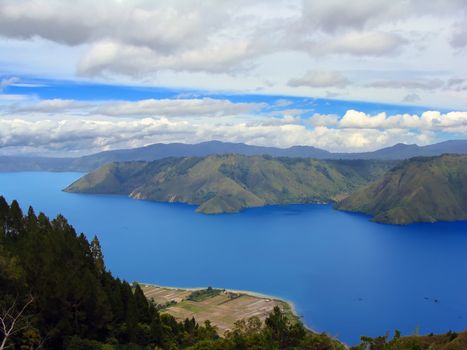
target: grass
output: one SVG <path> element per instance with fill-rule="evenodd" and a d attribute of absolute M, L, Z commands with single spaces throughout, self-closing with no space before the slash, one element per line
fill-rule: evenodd
<path fill-rule="evenodd" d="M 293 310 L 289 304 L 283 301 L 267 297 L 252 295 L 245 293 L 212 288 L 198 290 L 176 289 L 147 285 L 141 285 L 144 293 L 150 299 L 152 298 L 156 304 L 165 304 L 175 300 L 177 302 L 162 309 L 161 312 L 167 313 L 181 321 L 185 319 L 194 317 L 200 324 L 206 320 L 210 320 L 212 324 L 216 326 L 221 334 L 233 328 L 236 321 L 249 318 L 254 316 L 263 321 L 269 314 L 275 306 L 279 306 L 291 319 L 298 320 L 297 316 L 293 314 Z M 189 299 L 194 293 L 196 296 L 196 301 Z"/>

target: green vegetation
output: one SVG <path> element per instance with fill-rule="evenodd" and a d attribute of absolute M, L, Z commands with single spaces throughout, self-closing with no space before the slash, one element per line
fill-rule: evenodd
<path fill-rule="evenodd" d="M 374 338 L 368 337 L 361 337 L 361 344 L 350 349 L 352 350 L 462 350 L 467 349 L 467 331 L 460 334 L 453 332 L 449 332 L 442 335 L 414 336 L 401 337 L 400 332 L 396 330 L 392 339 L 388 339 L 388 336 L 382 336 Z"/>
<path fill-rule="evenodd" d="M 83 234 L 78 235 L 62 215 L 51 221 L 42 213 L 37 216 L 31 207 L 24 217 L 18 202 L 14 201 L 10 205 L 0 196 L 0 349 L 33 349 L 102 350 L 185 349 L 196 350 L 293 349 L 328 350 L 345 350 L 344 345 L 324 334 L 317 334 L 306 330 L 300 322 L 293 321 L 276 306 L 263 323 L 256 317 L 236 322 L 233 330 L 220 337 L 209 321 L 200 326 L 193 318 L 178 322 L 170 315 L 160 314 L 152 303 L 148 302 L 139 285 L 131 286 L 126 282 L 115 278 L 106 270 L 99 242 L 95 237 L 90 244 Z M 385 337 L 373 338 L 363 337 L 362 344 L 353 349 L 394 350 L 404 349 L 431 350 L 452 350 L 465 349 L 467 344 L 467 332 L 460 334 L 450 332 L 445 335 L 440 335 L 400 337 L 400 332 L 390 341 Z"/>
<path fill-rule="evenodd" d="M 9 204 L 0 196 L 0 349 L 35 349 L 39 348 L 54 349 L 207 349 L 248 349 L 253 342 L 258 349 L 282 349 L 303 348 L 319 339 L 325 339 L 330 347 L 321 347 L 316 349 L 331 349 L 344 348 L 339 343 L 324 335 L 316 335 L 306 331 L 301 323 L 291 324 L 278 308 L 262 323 L 256 319 L 248 321 L 254 328 L 246 327 L 247 323 L 241 323 L 224 338 L 220 338 L 208 320 L 202 327 L 193 319 L 178 322 L 170 315 L 160 314 L 152 303 L 148 302 L 139 285 L 132 287 L 128 283 L 115 278 L 106 270 L 99 242 L 95 237 L 90 244 L 82 233 L 78 236 L 62 215 L 51 221 L 42 213 L 37 216 L 31 207 L 25 217 L 16 201 Z"/>
<path fill-rule="evenodd" d="M 83 177 L 65 189 L 65 191 L 82 193 L 127 194 L 133 198 L 169 202 L 180 202 L 199 205 L 197 211 L 210 214 L 239 211 L 245 208 L 276 204 L 327 203 L 350 193 L 376 179 L 397 163 L 393 161 L 353 160 L 319 160 L 300 158 L 274 158 L 267 156 L 220 155 L 201 158 L 197 157 L 185 158 L 169 158 L 152 162 L 132 162 L 110 163 Z"/>
<path fill-rule="evenodd" d="M 415 222 L 432 222 L 440 220 L 446 221 L 461 220 L 467 220 L 467 156 L 459 155 L 443 155 L 438 157 L 415 158 L 405 161 L 388 172 L 385 176 L 366 187 L 352 194 L 336 205 L 336 209 L 359 212 L 373 215 L 375 221 L 384 223 L 401 224 L 407 224 Z"/>
<path fill-rule="evenodd" d="M 213 297 L 218 295 L 224 291 L 225 290 L 219 289 L 214 289 L 211 287 L 206 288 L 208 289 L 203 289 L 194 291 L 189 295 L 187 299 L 193 301 L 197 302 L 205 300 Z"/>

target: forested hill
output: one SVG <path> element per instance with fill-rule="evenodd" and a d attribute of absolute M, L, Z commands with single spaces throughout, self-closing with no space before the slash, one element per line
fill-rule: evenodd
<path fill-rule="evenodd" d="M 96 237 L 89 243 L 83 234 L 77 235 L 62 215 L 51 221 L 43 214 L 36 215 L 31 207 L 24 217 L 19 204 L 14 200 L 10 205 L 0 196 L 0 349 L 67 349 L 71 350 L 86 349 L 116 350 L 171 349 L 248 349 L 254 346 L 259 349 L 345 349 L 341 344 L 325 335 L 319 335 L 306 331 L 301 323 L 289 320 L 278 308 L 262 324 L 255 320 L 250 321 L 255 328 L 239 328 L 221 339 L 209 322 L 199 326 L 193 319 L 179 323 L 172 316 L 159 313 L 156 306 L 147 301 L 140 287 L 115 278 L 106 270 L 99 242 Z"/>
<path fill-rule="evenodd" d="M 125 194 L 133 198 L 169 202 L 180 202 L 199 205 L 198 211 L 204 213 L 213 213 L 236 212 L 245 208 L 276 204 L 319 203 L 329 202 L 348 194 L 378 178 L 397 163 L 393 161 L 355 160 L 317 160 L 306 158 L 273 158 L 269 156 L 244 156 L 231 154 L 205 157 L 169 158 L 152 162 L 130 162 L 110 163 L 83 177 L 66 188 L 65 191 L 82 193 Z"/>
<path fill-rule="evenodd" d="M 373 215 L 375 221 L 386 223 L 405 224 L 416 222 L 425 222 L 463 220 L 467 220 L 467 156 L 457 155 L 445 155 L 437 157 L 415 158 L 405 161 L 390 171 L 383 177 L 370 185 L 352 194 L 337 205 L 337 209 L 367 213 Z"/>

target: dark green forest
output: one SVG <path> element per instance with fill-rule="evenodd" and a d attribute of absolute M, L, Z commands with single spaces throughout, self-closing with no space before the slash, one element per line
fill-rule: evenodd
<path fill-rule="evenodd" d="M 308 349 L 312 350 L 345 349 L 344 345 L 324 334 L 317 334 L 306 330 L 301 323 L 292 321 L 276 308 L 263 323 L 256 318 L 237 322 L 236 328 L 221 338 L 209 322 L 199 325 L 193 318 L 180 322 L 170 315 L 158 313 L 157 306 L 148 302 L 138 284 L 132 285 L 113 276 L 105 267 L 103 253 L 96 236 L 90 243 L 83 234 L 78 234 L 61 214 L 51 221 L 42 212 L 37 216 L 31 207 L 25 216 L 16 200 L 9 205 L 4 198 L 0 196 L 0 349 L 71 349 L 75 350 L 108 349 L 227 349 Z M 401 349 L 467 349 L 467 334 L 449 333 L 441 336 L 401 337 L 397 334 L 391 341 L 386 337 L 374 338 L 362 338 L 362 344 L 354 349 L 390 350 Z"/>

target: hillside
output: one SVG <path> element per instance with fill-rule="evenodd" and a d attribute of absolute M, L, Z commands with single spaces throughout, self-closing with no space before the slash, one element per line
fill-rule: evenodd
<path fill-rule="evenodd" d="M 311 146 L 295 146 L 288 148 L 267 147 L 216 141 L 211 141 L 194 144 L 173 143 L 169 144 L 159 143 L 137 148 L 106 151 L 75 158 L 59 158 L 6 156 L 0 157 L 0 171 L 80 171 L 87 172 L 92 171 L 109 162 L 136 161 L 152 161 L 170 157 L 205 157 L 211 155 L 239 154 L 248 156 L 259 155 L 267 155 L 277 157 L 296 157 L 322 159 L 364 159 L 401 160 L 419 156 L 436 156 L 446 153 L 467 154 L 467 140 L 452 140 L 430 145 L 423 146 L 399 144 L 371 152 L 349 153 L 334 153 Z"/>
<path fill-rule="evenodd" d="M 116 350 L 131 349 L 135 350 L 156 349 L 223 349 L 227 350 L 246 349 L 284 349 L 344 350 L 349 348 L 324 333 L 319 334 L 306 330 L 301 322 L 292 319 L 277 306 L 262 322 L 260 318 L 254 317 L 237 322 L 232 330 L 220 336 L 208 320 L 202 325 L 188 318 L 181 322 L 164 311 L 164 307 L 178 306 L 186 308 L 190 304 L 185 301 L 177 304 L 159 305 L 147 300 L 139 284 L 131 285 L 114 277 L 105 267 L 102 250 L 96 237 L 89 243 L 83 233 L 78 236 L 73 228 L 62 215 L 51 221 L 42 213 L 37 216 L 31 207 L 25 216 L 16 200 L 9 205 L 0 195 L 0 316 L 3 322 L 0 326 L 0 346 L 5 349 L 63 349 Z M 362 343 L 350 348 L 354 350 L 373 349 L 389 350 L 404 349 L 418 349 L 461 350 L 467 347 L 467 330 L 462 333 L 449 332 L 443 335 L 413 336 L 401 337 L 400 332 L 396 331 L 393 339 L 383 336 L 374 338 L 362 337 Z M 208 317 L 211 312 L 203 294 L 197 293 L 195 299 L 193 293 L 188 299 L 199 308 L 198 313 L 206 312 Z M 238 297 L 228 302 L 238 302 Z M 152 295 L 152 290 L 146 290 L 147 294 Z"/>
<path fill-rule="evenodd" d="M 311 203 L 322 203 L 329 202 L 354 191 L 381 176 L 396 163 L 389 161 L 337 160 L 320 160 L 296 158 L 274 158 L 267 156 L 223 155 L 219 156 L 180 158 L 170 158 L 152 162 L 130 162 L 110 163 L 83 177 L 66 188 L 65 191 L 82 193 L 125 194 L 133 198 L 169 202 L 179 202 L 199 205 L 197 212 L 210 213 L 236 212 L 245 208 L 276 204 Z"/>
<path fill-rule="evenodd" d="M 373 215 L 375 221 L 384 223 L 401 224 L 407 224 L 415 222 L 425 222 L 463 220 L 467 220 L 467 156 L 455 155 L 444 155 L 438 157 L 416 158 L 405 161 L 390 171 L 383 177 L 366 187 L 352 194 L 336 205 L 338 209 L 365 213 Z"/>
<path fill-rule="evenodd" d="M 135 350 L 160 349 L 218 349 L 233 350 L 241 348 L 238 344 L 246 344 L 244 348 L 250 348 L 254 345 L 261 349 L 305 349 L 317 344 L 313 349 L 322 350 L 330 349 L 345 350 L 344 345 L 324 334 L 316 334 L 306 330 L 300 321 L 283 312 L 277 304 L 266 317 L 243 320 L 221 338 L 209 320 L 199 325 L 194 318 L 185 318 L 178 320 L 163 310 L 163 306 L 148 300 L 139 284 L 132 285 L 113 276 L 105 267 L 100 243 L 96 237 L 89 243 L 83 233 L 79 235 L 61 214 L 51 221 L 42 213 L 37 216 L 31 207 L 25 216 L 16 200 L 9 204 L 0 195 L 0 349 Z M 197 307 L 204 308 L 203 299 L 207 294 L 199 291 L 191 293 L 190 300 L 198 302 Z M 255 325 L 254 330 L 242 326 Z M 234 302 L 238 299 L 230 299 L 226 302 Z"/>

